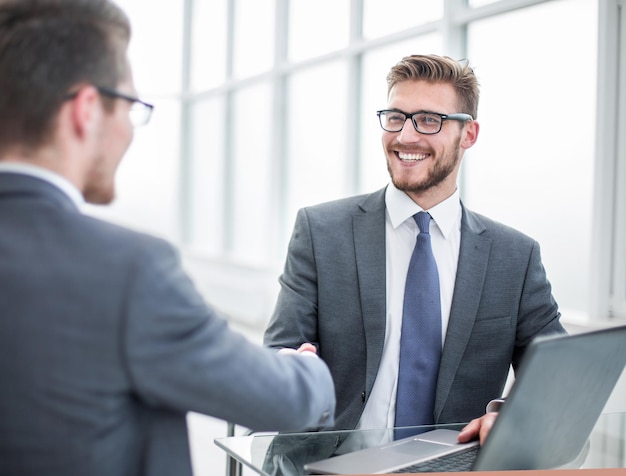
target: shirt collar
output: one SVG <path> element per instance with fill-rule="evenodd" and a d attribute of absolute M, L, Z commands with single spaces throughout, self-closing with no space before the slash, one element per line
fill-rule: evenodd
<path fill-rule="evenodd" d="M 2 161 L 0 164 L 0 172 L 4 172 L 17 173 L 38 178 L 51 184 L 59 189 L 66 194 L 73 203 L 80 209 L 85 203 L 84 198 L 80 192 L 72 183 L 62 176 L 45 168 L 31 164 L 20 162 L 8 162 Z"/>
<path fill-rule="evenodd" d="M 391 182 L 386 190 L 385 197 L 386 208 L 393 228 L 395 229 L 415 214 L 424 210 L 418 205 L 404 192 L 398 189 Z M 458 187 L 452 195 L 429 210 L 427 210 L 442 233 L 446 239 L 450 236 L 455 226 L 459 226 L 459 218 L 461 215 L 460 195 Z"/>

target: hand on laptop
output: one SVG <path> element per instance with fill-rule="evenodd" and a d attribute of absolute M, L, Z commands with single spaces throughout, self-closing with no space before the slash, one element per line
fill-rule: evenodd
<path fill-rule="evenodd" d="M 479 418 L 470 421 L 461 431 L 458 437 L 459 443 L 465 443 L 477 438 L 479 438 L 481 446 L 483 445 L 485 440 L 495 421 L 498 415 L 498 412 L 489 412 Z"/>

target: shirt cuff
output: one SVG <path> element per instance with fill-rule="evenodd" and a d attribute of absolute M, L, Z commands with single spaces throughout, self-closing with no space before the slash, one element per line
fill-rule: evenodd
<path fill-rule="evenodd" d="M 489 402 L 486 407 L 486 413 L 495 412 L 497 413 L 505 402 L 506 400 L 502 398 L 497 398 L 499 399 L 494 399 Z"/>

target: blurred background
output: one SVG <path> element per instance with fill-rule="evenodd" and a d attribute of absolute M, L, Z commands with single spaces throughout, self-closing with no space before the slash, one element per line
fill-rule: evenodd
<path fill-rule="evenodd" d="M 622 0 L 156 0 L 116 0 L 129 15 L 134 29 L 130 55 L 140 97 L 156 105 L 152 124 L 136 131 L 135 140 L 118 173 L 118 196 L 112 207 L 89 207 L 88 213 L 166 238 L 179 246 L 187 267 L 206 299 L 227 315 L 233 325 L 258 340 L 273 307 L 296 210 L 306 205 L 380 189 L 389 182 L 375 111 L 386 106 L 386 73 L 403 55 L 433 53 L 469 59 L 481 83 L 480 136 L 476 145 L 466 153 L 459 188 L 467 207 L 526 232 L 540 242 L 545 266 L 566 324 L 585 329 L 626 322 L 626 2 Z M 194 435 L 205 449 L 218 434 Z"/>

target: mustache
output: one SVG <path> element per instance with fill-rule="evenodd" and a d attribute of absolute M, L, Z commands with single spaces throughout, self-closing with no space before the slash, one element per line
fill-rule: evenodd
<path fill-rule="evenodd" d="M 388 148 L 396 152 L 407 153 L 418 153 L 429 154 L 433 155 L 433 151 L 429 148 L 420 147 L 414 148 L 416 147 L 407 147 L 403 145 L 396 143 L 392 143 Z"/>

